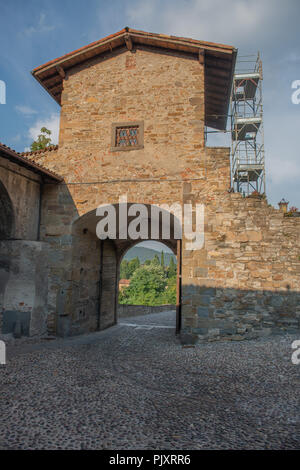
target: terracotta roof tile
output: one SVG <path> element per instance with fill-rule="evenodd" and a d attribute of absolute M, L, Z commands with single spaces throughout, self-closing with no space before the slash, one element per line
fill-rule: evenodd
<path fill-rule="evenodd" d="M 63 177 L 50 170 L 26 157 L 29 155 L 35 154 L 35 152 L 19 153 L 4 144 L 0 142 L 0 155 L 26 167 L 31 170 L 38 173 L 48 177 L 58 182 L 63 181 Z M 53 147 L 59 147 L 53 145 L 50 151 L 55 149 Z"/>
<path fill-rule="evenodd" d="M 52 152 L 50 151 L 58 150 L 58 145 L 52 145 L 48 147 L 47 147 L 44 149 L 42 149 L 34 151 L 21 152 L 20 155 L 25 156 L 32 156 L 40 154 L 47 152 Z"/>

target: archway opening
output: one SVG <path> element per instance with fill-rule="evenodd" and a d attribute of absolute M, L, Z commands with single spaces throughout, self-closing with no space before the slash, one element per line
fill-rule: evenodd
<path fill-rule="evenodd" d="M 168 317 L 174 319 L 173 323 L 175 328 L 175 315 L 177 299 L 177 260 L 176 253 L 166 244 L 161 242 L 149 240 L 140 242 L 128 249 L 123 255 L 119 263 L 118 282 L 118 319 L 139 316 L 169 312 Z M 160 315 L 155 315 L 156 320 L 159 324 Z M 162 314 L 161 319 L 167 316 Z"/>

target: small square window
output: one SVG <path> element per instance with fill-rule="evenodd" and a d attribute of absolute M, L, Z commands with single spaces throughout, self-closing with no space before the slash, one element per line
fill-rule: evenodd
<path fill-rule="evenodd" d="M 116 147 L 121 146 L 134 146 L 138 145 L 138 140 L 139 128 L 138 126 L 132 127 L 127 126 L 129 127 L 116 127 L 115 144 Z"/>
<path fill-rule="evenodd" d="M 115 151 L 132 150 L 141 149 L 144 147 L 143 142 L 144 125 L 142 121 L 138 122 L 114 123 L 112 125 L 112 140 L 111 151 Z"/>

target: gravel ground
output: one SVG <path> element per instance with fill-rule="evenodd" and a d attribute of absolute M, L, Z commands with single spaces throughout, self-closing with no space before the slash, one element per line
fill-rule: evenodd
<path fill-rule="evenodd" d="M 7 366 L 0 366 L 0 449 L 159 449 L 182 450 L 205 449 L 300 449 L 299 375 L 300 367 L 291 363 L 291 342 L 300 337 L 286 335 L 250 341 L 200 344 L 193 348 L 182 348 L 174 334 L 175 312 L 164 312 L 141 317 L 122 319 L 119 325 L 104 331 L 72 338 L 49 341 L 15 341 L 7 345 Z"/>

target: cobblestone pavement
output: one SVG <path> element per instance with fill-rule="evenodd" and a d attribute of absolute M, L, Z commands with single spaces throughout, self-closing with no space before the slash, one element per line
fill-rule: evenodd
<path fill-rule="evenodd" d="M 291 363 L 291 341 L 300 338 L 290 335 L 240 342 L 225 342 L 200 344 L 193 348 L 182 348 L 174 334 L 175 312 L 122 319 L 119 325 L 104 331 L 74 338 L 20 343 L 8 347 L 7 366 L 0 366 L 1 389 L 0 414 L 0 449 L 175 449 L 180 450 L 203 449 L 299 449 L 299 379 L 300 367 Z"/>

